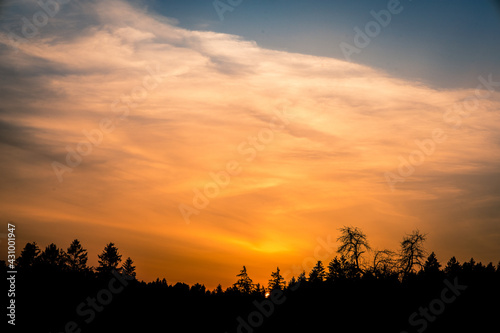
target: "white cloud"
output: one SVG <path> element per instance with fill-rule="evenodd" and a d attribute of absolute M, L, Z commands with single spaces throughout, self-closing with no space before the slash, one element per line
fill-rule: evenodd
<path fill-rule="evenodd" d="M 196 246 L 204 237 L 209 248 L 211 243 L 226 244 L 246 253 L 262 252 L 274 232 L 287 236 L 303 248 L 308 241 L 343 224 L 358 224 L 370 231 L 370 236 L 384 233 L 384 226 L 406 231 L 414 225 L 413 200 L 445 200 L 459 194 L 468 198 L 469 181 L 450 181 L 461 176 L 487 172 L 497 176 L 499 162 L 498 143 L 499 105 L 498 94 L 480 102 L 483 107 L 464 119 L 460 131 L 443 122 L 443 114 L 456 102 L 474 92 L 470 91 L 440 91 L 415 83 L 392 78 L 377 70 L 339 60 L 268 50 L 236 36 L 210 32 L 190 31 L 177 27 L 174 20 L 159 17 L 120 1 L 106 1 L 74 7 L 86 12 L 87 26 L 76 15 L 58 16 L 58 27 L 85 26 L 82 30 L 66 35 L 60 30 L 51 30 L 19 46 L 19 54 L 5 48 L 0 51 L 1 71 L 10 74 L 0 81 L 1 90 L 17 93 L 3 95 L 0 120 L 19 129 L 2 138 L 1 145 L 6 161 L 0 169 L 7 181 L 0 195 L 2 208 L 10 218 L 35 224 L 45 223 L 52 218 L 60 222 L 64 235 L 69 235 L 72 224 L 93 223 L 125 230 L 152 230 L 150 236 L 185 240 L 185 246 Z M 195 220 L 193 230 L 185 227 L 177 209 L 179 203 L 191 204 L 193 187 L 203 187 L 210 179 L 207 173 L 221 170 L 227 161 L 244 159 L 237 151 L 238 145 L 259 132 L 285 106 L 294 117 L 290 125 L 277 134 L 253 162 L 244 163 L 244 170 Z M 149 73 L 145 68 L 157 64 L 163 74 L 183 69 L 179 75 L 166 75 L 158 88 L 151 90 L 140 104 L 131 108 L 128 120 L 117 123 L 115 131 L 104 136 L 102 143 L 60 184 L 50 168 L 53 158 L 64 164 L 66 146 L 85 139 L 81 131 L 97 128 L 102 117 L 112 116 L 111 103 L 125 95 L 130 95 Z M 414 141 L 430 138 L 433 128 L 444 129 L 449 137 L 394 194 L 387 190 L 382 173 L 398 169 L 398 155 L 408 156 L 416 147 Z M 486 194 L 484 204 L 491 206 L 499 191 Z M 449 223 L 452 215 L 440 215 L 441 223 Z M 284 241 L 275 251 L 294 247 Z M 182 251 L 176 246 L 171 255 L 182 257 Z M 0 42 L 6 44 L 9 38 L 3 33 Z M 261 224 L 272 215 L 273 223 Z"/>

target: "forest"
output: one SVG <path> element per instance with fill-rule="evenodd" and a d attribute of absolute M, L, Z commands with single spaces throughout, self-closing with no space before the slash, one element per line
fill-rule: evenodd
<path fill-rule="evenodd" d="M 220 284 L 213 290 L 209 290 L 202 284 L 189 285 L 185 283 L 169 284 L 165 278 L 150 282 L 139 281 L 136 276 L 134 261 L 130 258 L 123 259 L 114 243 L 110 242 L 98 256 L 98 267 L 90 267 L 87 263 L 89 254 L 77 238 L 65 250 L 52 243 L 41 251 L 36 242 L 27 243 L 14 263 L 17 272 L 15 286 L 16 311 L 15 326 L 9 327 L 21 332 L 79 333 L 84 332 L 234 332 L 242 333 L 265 332 L 311 332 L 323 330 L 330 332 L 452 332 L 499 331 L 498 316 L 500 312 L 500 261 L 496 266 L 491 262 L 485 265 L 472 259 L 461 264 L 454 256 L 442 265 L 434 253 L 425 249 L 426 235 L 417 230 L 404 236 L 397 251 L 372 249 L 365 234 L 359 228 L 345 226 L 339 230 L 337 255 L 329 262 L 318 261 L 310 271 L 304 271 L 286 281 L 279 267 L 270 274 L 267 286 L 253 282 L 245 265 L 234 275 L 234 285 L 223 288 Z M 8 288 L 10 263 L 3 261 L 0 265 Z"/>

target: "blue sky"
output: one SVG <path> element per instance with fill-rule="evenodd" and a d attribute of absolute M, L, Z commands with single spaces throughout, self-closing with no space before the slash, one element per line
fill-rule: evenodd
<path fill-rule="evenodd" d="M 500 94 L 498 9 L 490 1 L 402 1 L 402 10 L 349 62 L 344 59 L 339 44 L 354 44 L 354 29 L 374 20 L 369 12 L 387 9 L 387 1 L 244 1 L 220 20 L 212 1 L 181 1 L 71 0 L 49 19 L 36 0 L 7 1 L 0 8 L 0 150 L 3 161 L 0 165 L 0 220 L 18 223 L 18 244 L 36 241 L 43 247 L 53 242 L 65 248 L 77 237 L 90 252 L 93 266 L 104 245 L 111 241 L 136 261 L 139 279 L 153 280 L 165 276 L 170 282 L 205 283 L 211 288 L 232 285 L 234 275 L 245 263 L 256 281 L 265 281 L 278 264 L 285 273 L 312 256 L 320 237 L 337 238 L 337 229 L 347 224 L 362 228 L 374 248 L 397 250 L 402 236 L 416 228 L 429 234 L 428 249 L 434 251 L 443 265 L 453 254 L 459 260 L 497 261 L 500 250 Z M 214 191 L 214 180 L 236 160 L 243 168 Z M 36 34 L 27 27 L 38 19 Z M 201 190 L 211 198 L 210 202 L 200 199 Z"/>
<path fill-rule="evenodd" d="M 353 55 L 351 61 L 381 69 L 394 76 L 412 80 L 418 80 L 439 88 L 455 88 L 476 87 L 478 75 L 499 74 L 498 57 L 500 50 L 500 12 L 495 9 L 495 2 L 490 0 L 469 1 L 465 0 L 414 1 L 402 0 L 402 12 L 393 16 L 390 24 L 381 31 L 360 54 Z M 238 35 L 250 40 L 254 40 L 262 47 L 300 53 L 344 59 L 339 45 L 343 42 L 353 44 L 355 26 L 362 28 L 372 19 L 370 11 L 379 11 L 387 8 L 387 1 L 300 0 L 245 0 L 232 11 L 225 12 L 223 22 L 219 18 L 211 0 L 190 0 L 186 1 L 148 1 L 149 8 L 163 15 L 178 18 L 180 26 L 190 29 L 201 29 Z"/>

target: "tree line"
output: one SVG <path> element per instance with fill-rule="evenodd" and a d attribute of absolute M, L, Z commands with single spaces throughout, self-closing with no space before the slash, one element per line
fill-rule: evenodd
<path fill-rule="evenodd" d="M 133 260 L 129 257 L 120 265 L 122 261 L 122 256 L 115 244 L 111 242 L 106 245 L 101 254 L 98 254 L 98 267 L 87 266 L 88 256 L 88 251 L 82 245 L 78 239 L 75 239 L 66 250 L 59 248 L 53 243 L 49 244 L 42 252 L 36 242 L 28 242 L 22 250 L 14 265 L 21 271 L 30 271 L 38 268 L 43 269 L 54 269 L 89 275 L 90 274 L 96 274 L 102 276 L 109 275 L 112 271 L 116 271 L 127 276 L 136 277 L 135 267 Z"/>
<path fill-rule="evenodd" d="M 371 248 L 365 233 L 360 228 L 345 226 L 340 228 L 337 240 L 336 256 L 328 262 L 317 261 L 309 271 L 297 271 L 294 277 L 285 276 L 279 266 L 271 272 L 266 284 L 255 283 L 246 265 L 234 273 L 234 283 L 224 289 L 220 283 L 213 291 L 198 283 L 191 285 L 181 282 L 169 284 L 165 278 L 147 282 L 137 280 L 135 263 L 130 257 L 122 262 L 122 256 L 114 243 L 108 243 L 98 255 L 98 266 L 88 266 L 89 253 L 76 238 L 65 250 L 52 243 L 42 250 L 35 241 L 27 243 L 16 260 L 17 275 L 16 288 L 17 323 L 22 331 L 68 332 L 65 327 L 77 327 L 73 333 L 121 331 L 153 331 L 161 327 L 173 330 L 179 325 L 186 332 L 233 332 L 248 333 L 290 331 L 318 331 L 322 330 L 360 332 L 371 330 L 389 332 L 420 332 L 467 331 L 486 331 L 500 309 L 500 261 L 496 267 L 490 262 L 486 266 L 471 259 L 461 264 L 454 256 L 442 266 L 434 252 L 428 253 L 425 248 L 426 235 L 416 230 L 403 237 L 397 250 Z M 468 286 L 452 304 L 447 303 L 443 315 L 421 312 L 426 307 L 440 314 L 439 297 L 453 298 L 448 290 L 450 285 Z M 110 290 L 116 290 L 119 285 L 117 273 L 127 276 L 127 283 L 109 299 Z M 82 316 L 78 309 L 93 312 L 92 316 Z M 273 294 L 279 295 L 279 302 L 273 299 Z M 8 267 L 0 262 L 6 273 Z M 76 326 L 67 325 L 74 321 Z"/>
<path fill-rule="evenodd" d="M 191 287 L 184 283 L 180 282 L 171 287 L 179 289 L 186 289 L 198 294 L 246 294 L 263 295 L 275 289 L 283 290 L 296 287 L 300 284 L 317 285 L 323 283 L 332 283 L 339 281 L 374 278 L 379 279 L 390 279 L 402 282 L 413 277 L 439 274 L 440 272 L 448 274 L 458 274 L 463 271 L 482 271 L 492 273 L 500 273 L 500 260 L 496 268 L 491 261 L 486 267 L 481 263 L 476 263 L 472 257 L 469 262 L 460 264 L 455 257 L 450 258 L 443 270 L 433 251 L 428 256 L 424 246 L 427 236 L 418 230 L 404 236 L 398 252 L 387 249 L 379 250 L 372 249 L 365 234 L 359 227 L 345 226 L 339 229 L 341 235 L 336 239 L 339 243 L 336 256 L 325 266 L 322 261 L 318 261 L 309 273 L 303 272 L 297 277 L 293 276 L 290 281 L 286 281 L 279 267 L 272 272 L 267 287 L 259 283 L 254 284 L 247 271 L 245 265 L 237 275 L 237 281 L 231 286 L 224 290 L 220 284 L 212 291 L 208 291 L 203 284 L 196 283 Z M 108 276 L 113 270 L 136 279 L 136 274 L 133 260 L 129 257 L 120 265 L 122 261 L 122 256 L 113 242 L 108 243 L 98 257 L 98 267 L 91 267 L 87 266 L 88 252 L 83 247 L 79 240 L 75 239 L 65 251 L 52 242 L 42 252 L 36 242 L 27 243 L 16 261 L 16 267 L 22 271 L 27 271 L 38 268 L 49 268 L 78 273 L 88 276 Z M 168 286 L 166 279 L 158 278 L 149 284 L 159 286 Z M 367 252 L 372 252 L 371 261 L 367 259 Z"/>

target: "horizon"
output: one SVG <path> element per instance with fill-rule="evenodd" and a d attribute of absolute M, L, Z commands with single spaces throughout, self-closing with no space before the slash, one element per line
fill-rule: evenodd
<path fill-rule="evenodd" d="M 89 265 L 97 265 L 97 256 L 108 242 L 114 242 L 124 258 L 131 257 L 137 265 L 137 279 L 147 281 L 164 278 L 169 282 L 231 286 L 243 264 L 254 281 L 266 281 L 278 265 L 283 272 L 302 264 L 328 236 L 335 240 L 342 225 L 354 225 L 365 231 L 372 248 L 397 250 L 404 235 L 417 229 L 429 235 L 425 247 L 444 265 L 453 255 L 462 263 L 473 257 L 477 262 L 498 264 L 500 249 L 500 73 L 497 59 L 500 31 L 498 1 L 458 2 L 361 1 L 356 4 L 291 1 L 245 1 L 222 12 L 210 2 L 109 1 L 63 2 L 57 7 L 43 7 L 34 1 L 3 3 L 0 8 L 0 84 L 3 102 L 0 111 L 0 141 L 4 163 L 0 166 L 2 222 L 16 224 L 17 252 L 28 242 L 36 241 L 42 251 L 51 242 L 64 249 L 77 238 L 89 252 Z M 6 240 L 6 231 L 0 230 L 1 240 Z M 343 55 L 354 48 L 349 60 Z M 8 251 L 2 251 L 0 259 L 5 260 Z"/>
<path fill-rule="evenodd" d="M 260 281 L 253 280 L 253 285 L 259 285 L 267 289 L 267 285 L 271 277 L 271 273 L 279 269 L 284 279 L 285 286 L 287 287 L 292 278 L 297 279 L 302 272 L 308 277 L 318 262 L 321 262 L 326 269 L 329 263 L 342 257 L 338 250 L 339 241 L 336 239 L 334 243 L 330 237 L 325 240 L 319 239 L 318 244 L 314 250 L 314 254 L 303 259 L 302 263 L 286 268 L 278 266 L 268 272 L 268 280 Z M 500 258 L 498 262 L 483 262 L 476 260 L 472 257 L 467 260 L 462 261 L 453 256 L 443 261 L 436 255 L 434 251 L 426 249 L 425 240 L 422 247 L 425 251 L 425 261 L 434 255 L 441 267 L 440 269 L 444 272 L 447 263 L 454 257 L 457 263 L 461 265 L 469 263 L 473 260 L 476 265 L 482 265 L 487 266 L 491 264 L 495 267 L 500 267 Z M 220 284 L 223 290 L 229 289 L 234 286 L 234 282 L 223 286 L 220 282 L 215 285 L 208 285 L 199 282 L 187 283 L 184 281 L 171 281 L 165 276 L 159 276 L 148 281 L 141 279 L 137 280 L 141 282 L 148 283 L 165 280 L 169 286 L 173 286 L 178 283 L 185 284 L 191 287 L 196 284 L 204 286 L 211 291 L 215 291 Z M 377 249 L 370 249 L 366 255 L 360 257 L 360 266 L 364 274 L 373 271 L 373 252 L 383 250 Z M 93 256 L 87 251 L 88 257 L 87 266 L 91 271 L 98 272 L 96 269 L 100 266 L 97 259 L 92 260 L 92 258 L 104 253 L 104 246 L 102 251 Z M 118 264 L 118 268 L 122 267 L 126 260 L 126 257 L 122 255 L 119 247 L 115 243 L 111 242 L 105 245 L 107 246 L 111 244 L 116 247 L 121 258 L 121 263 Z M 249 278 L 252 278 L 252 267 L 242 264 L 239 269 L 246 267 Z M 398 260 L 400 249 L 393 251 L 394 259 Z M 41 246 L 35 241 L 40 250 L 41 255 L 46 248 Z M 55 244 L 61 250 L 66 252 L 66 248 Z M 133 258 L 131 258 L 136 268 L 139 263 L 135 262 Z M 234 281 L 237 281 L 237 274 L 234 274 Z M 398 270 L 397 265 L 391 269 Z M 85 244 L 80 243 L 85 250 Z M 421 267 L 416 270 L 420 273 Z M 393 250 L 385 248 L 384 250 Z M 426 233 L 422 234 L 427 237 Z M 409 233 L 404 236 L 409 236 Z"/>

